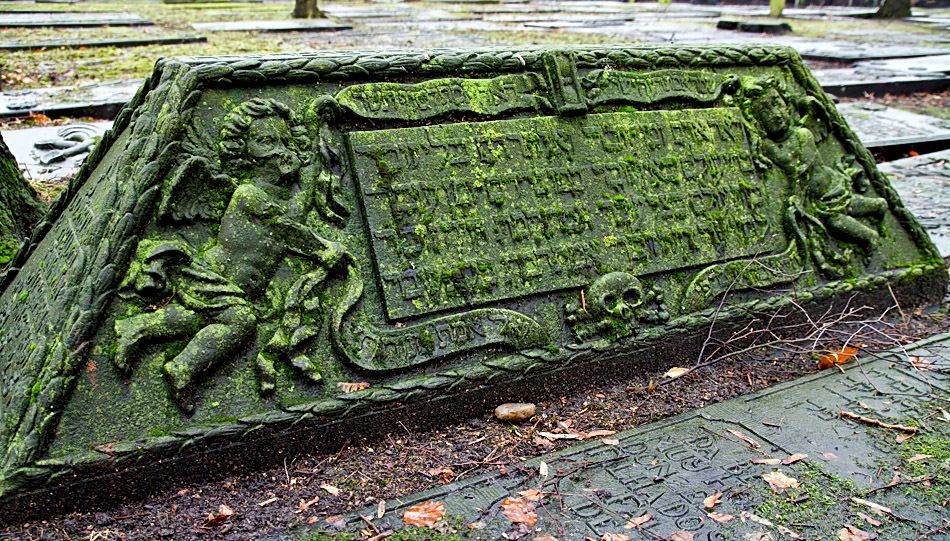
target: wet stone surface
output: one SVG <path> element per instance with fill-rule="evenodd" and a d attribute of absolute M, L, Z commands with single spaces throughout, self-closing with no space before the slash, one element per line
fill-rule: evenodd
<path fill-rule="evenodd" d="M 20 12 L 9 10 L 0 12 L 0 27 L 59 27 L 108 26 L 149 25 L 153 23 L 137 15 L 123 12 L 77 12 L 55 11 L 46 12 L 38 11 L 26 11 Z"/>
<path fill-rule="evenodd" d="M 838 105 L 838 109 L 867 148 L 875 149 L 882 147 L 920 143 L 946 141 L 950 140 L 950 121 L 900 110 L 869 102 L 852 102 Z"/>
<path fill-rule="evenodd" d="M 71 49 L 101 47 L 131 47 L 147 45 L 163 45 L 207 42 L 207 38 L 202 36 L 186 35 L 179 36 L 160 36 L 136 38 L 104 39 L 65 39 L 5 42 L 0 42 L 0 51 L 24 51 L 37 50 L 45 48 L 64 48 Z"/>
<path fill-rule="evenodd" d="M 111 128 L 113 122 L 98 122 L 94 123 L 79 123 L 62 126 L 46 127 L 4 131 L 4 138 L 10 142 L 9 147 L 27 178 L 35 182 L 60 181 L 75 174 L 98 140 L 107 129 Z"/>
<path fill-rule="evenodd" d="M 288 20 L 246 21 L 234 21 L 199 23 L 191 23 L 192 28 L 199 31 L 253 31 L 276 32 L 317 31 L 336 31 L 349 29 L 351 26 L 330 21 L 326 19 L 293 19 Z"/>
<path fill-rule="evenodd" d="M 944 257 L 950 257 L 950 151 L 918 156 L 881 164 L 879 168 L 891 178 L 892 184 L 899 194 L 904 203 L 916 216 Z"/>
<path fill-rule="evenodd" d="M 918 451 L 950 438 L 950 423 L 933 417 L 945 415 L 940 408 L 950 396 L 950 335 L 936 336 L 874 360 L 846 363 L 844 374 L 833 369 L 792 382 L 534 459 L 500 473 L 488 474 L 388 503 L 385 518 L 373 521 L 380 530 L 403 529 L 403 510 L 429 500 L 445 504 L 444 531 L 450 530 L 467 539 L 495 539 L 519 534 L 550 535 L 559 539 L 601 538 L 606 534 L 622 534 L 634 539 L 669 539 L 677 530 L 694 534 L 696 539 L 778 539 L 795 534 L 805 539 L 835 539 L 846 524 L 888 539 L 911 539 L 928 532 L 944 533 L 946 485 L 938 482 L 940 488 L 884 487 L 893 481 L 895 470 L 906 480 L 944 472 L 950 463 L 948 451 L 920 459 Z M 525 498 L 521 491 L 540 490 L 545 498 L 533 506 L 537 522 L 526 530 L 510 520 L 501 506 L 506 498 Z M 903 432 L 841 417 L 843 411 L 889 424 L 921 426 L 917 435 L 899 444 Z M 786 475 L 801 486 L 783 489 L 771 487 L 762 476 L 776 472 Z M 321 527 L 315 526 L 282 539 L 314 539 Z M 930 362 L 926 371 L 915 370 L 906 364 L 907 355 Z M 346 529 L 362 529 L 367 525 L 354 514 Z M 709 507 L 703 500 L 719 492 L 721 502 Z M 627 523 L 648 514 L 652 516 L 638 528 Z M 910 459 L 915 457 L 928 467 L 917 470 Z M 375 518 L 376 507 L 358 513 Z M 873 505 L 887 507 L 887 513 L 874 512 Z M 878 522 L 877 526 L 860 517 L 861 513 Z M 717 522 L 709 513 L 720 513 Z"/>
<path fill-rule="evenodd" d="M 62 116 L 93 116 L 97 118 L 113 118 L 120 108 L 128 103 L 141 84 L 141 80 L 122 80 L 113 82 L 72 87 L 57 87 L 8 91 L 0 92 L 0 117 L 26 116 L 30 112 L 42 113 L 52 118 Z"/>

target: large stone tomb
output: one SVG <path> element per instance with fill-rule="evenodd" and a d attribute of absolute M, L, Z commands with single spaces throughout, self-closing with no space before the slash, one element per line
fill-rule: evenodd
<path fill-rule="evenodd" d="M 275 463 L 295 453 L 331 449 L 355 435 L 372 437 L 398 426 L 438 423 L 486 411 L 500 400 L 530 400 L 603 380 L 695 362 L 707 337 L 722 338 L 748 324 L 803 321 L 808 311 L 918 304 L 940 300 L 948 275 L 934 247 L 792 48 L 612 48 L 378 52 L 165 59 L 133 99 L 3 277 L 0 304 L 2 395 L 0 406 L 0 516 L 7 520 L 137 494 L 187 477 L 217 475 Z"/>

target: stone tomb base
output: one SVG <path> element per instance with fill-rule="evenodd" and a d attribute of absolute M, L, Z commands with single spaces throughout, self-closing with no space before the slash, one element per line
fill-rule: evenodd
<path fill-rule="evenodd" d="M 6 520 L 140 496 L 169 482 L 247 471 L 297 453 L 332 450 L 355 432 L 373 437 L 402 424 L 435 425 L 479 413 L 499 402 L 528 400 L 697 358 L 708 335 L 727 340 L 739 328 L 779 315 L 804 322 L 810 313 L 859 305 L 885 310 L 897 299 L 904 308 L 942 299 L 948 272 L 938 252 L 793 50 L 785 48 L 613 48 L 324 53 L 164 60 L 100 143 L 26 248 L 17 254 L 0 284 L 0 371 L 4 376 L 0 406 L 0 512 Z"/>

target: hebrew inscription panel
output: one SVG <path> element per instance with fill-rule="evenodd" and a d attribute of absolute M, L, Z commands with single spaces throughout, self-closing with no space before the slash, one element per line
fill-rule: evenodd
<path fill-rule="evenodd" d="M 700 110 L 627 112 L 592 114 L 577 118 L 546 117 L 358 132 L 349 135 L 389 318 L 395 319 L 585 285 L 605 269 L 640 275 L 749 256 L 780 247 L 768 224 L 764 203 L 764 183 L 756 182 L 749 140 L 736 108 Z"/>

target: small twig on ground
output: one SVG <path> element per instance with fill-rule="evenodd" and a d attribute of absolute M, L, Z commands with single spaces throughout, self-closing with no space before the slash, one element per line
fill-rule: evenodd
<path fill-rule="evenodd" d="M 895 480 L 888 484 L 868 490 L 867 494 L 870 494 L 890 488 L 902 485 L 907 485 L 920 483 L 932 480 L 936 478 L 939 474 L 932 474 L 916 478 L 912 478 L 908 480 L 898 481 L 899 477 L 895 477 Z M 947 473 L 950 473 L 949 469 Z"/>
<path fill-rule="evenodd" d="M 940 533 L 944 533 L 950 530 L 950 522 L 946 519 L 942 519 L 947 523 L 943 526 L 934 529 L 924 533 L 920 536 L 911 541 L 920 541 L 925 539 L 929 539 L 931 535 Z"/>
<path fill-rule="evenodd" d="M 380 535 L 380 531 L 378 527 L 373 523 L 371 519 L 361 514 L 360 513 L 360 518 L 373 530 L 375 534 Z"/>
<path fill-rule="evenodd" d="M 905 326 L 909 320 L 906 315 L 902 309 L 894 293 L 890 283 L 887 283 L 887 287 L 894 302 L 897 309 L 901 315 L 902 322 Z"/>
<path fill-rule="evenodd" d="M 840 412 L 840 416 L 857 420 L 869 424 L 885 428 L 898 430 L 912 434 L 917 434 L 919 428 L 915 427 L 911 427 L 897 424 L 888 424 L 876 419 L 861 416 L 851 412 L 845 411 Z"/>

